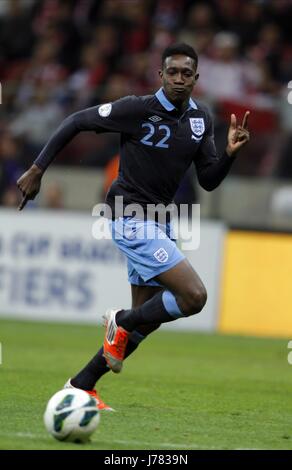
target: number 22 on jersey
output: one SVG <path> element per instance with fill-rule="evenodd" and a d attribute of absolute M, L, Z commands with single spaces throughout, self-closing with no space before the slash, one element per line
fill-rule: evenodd
<path fill-rule="evenodd" d="M 148 128 L 148 133 L 139 141 L 145 145 L 149 146 L 153 146 L 161 148 L 168 148 L 169 146 L 170 145 L 166 142 L 169 140 L 171 134 L 170 129 L 167 125 L 159 125 L 158 128 L 159 131 L 163 131 L 164 133 L 163 137 L 156 143 L 152 141 L 157 139 L 155 139 L 155 134 L 157 130 L 153 124 L 149 123 L 144 123 L 143 125 L 142 123 L 142 128 Z"/>

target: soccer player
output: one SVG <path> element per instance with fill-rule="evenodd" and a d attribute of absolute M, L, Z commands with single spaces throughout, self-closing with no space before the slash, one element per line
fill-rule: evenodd
<path fill-rule="evenodd" d="M 132 309 L 109 310 L 105 316 L 106 331 L 103 346 L 85 367 L 65 385 L 85 390 L 97 397 L 99 409 L 112 409 L 99 398 L 94 389 L 96 383 L 107 371 L 120 372 L 125 358 L 135 351 L 140 342 L 163 323 L 199 313 L 205 305 L 207 298 L 206 289 L 197 273 L 177 247 L 171 235 L 169 223 L 161 224 L 153 218 L 145 216 L 148 204 L 170 204 L 181 180 L 190 165 L 194 161 L 200 185 L 208 191 L 215 189 L 226 176 L 238 152 L 249 140 L 247 125 L 249 111 L 246 112 L 241 125 L 237 125 L 236 116 L 232 113 L 225 152 L 219 158 L 214 143 L 212 119 L 206 107 L 190 98 L 199 75 L 197 71 L 198 58 L 194 49 L 185 43 L 169 46 L 162 54 L 162 68 L 159 73 L 163 86 L 153 95 L 139 97 L 129 96 L 116 101 L 80 111 L 66 118 L 45 146 L 31 167 L 17 182 L 23 196 L 19 209 L 23 209 L 27 201 L 34 198 L 39 191 L 43 174 L 60 150 L 80 131 L 109 132 L 119 132 L 121 136 L 120 163 L 118 179 L 113 182 L 105 200 L 112 210 L 111 230 L 115 242 L 128 259 L 128 273 L 132 294 Z M 143 214 L 141 218 L 115 213 L 115 196 L 123 196 L 123 207 L 135 203 L 142 207 Z M 150 227 L 155 236 L 141 237 L 138 233 Z"/>

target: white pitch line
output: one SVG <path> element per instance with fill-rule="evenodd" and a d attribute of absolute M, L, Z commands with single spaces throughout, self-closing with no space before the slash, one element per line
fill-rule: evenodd
<path fill-rule="evenodd" d="M 154 451 L 158 447 L 163 447 L 177 449 L 179 448 L 187 450 L 221 450 L 221 448 L 212 446 L 202 448 L 196 444 L 169 443 L 168 442 L 162 443 L 154 442 L 156 443 L 150 442 L 145 442 L 130 440 L 112 440 L 111 442 L 114 444 L 131 445 L 153 447 Z M 32 439 L 38 439 L 41 437 L 48 437 L 48 434 L 44 433 L 37 434 L 26 432 L 28 433 L 20 432 L 12 433 L 8 433 L 0 432 L 0 436 L 13 437 L 27 438 Z M 246 448 L 242 448 L 238 449 L 228 449 L 231 450 L 258 450 L 260 449 Z M 94 442 L 91 443 L 94 444 Z"/>
<path fill-rule="evenodd" d="M 130 445 L 135 445 L 152 446 L 167 447 L 167 448 L 171 447 L 175 449 L 177 448 L 190 449 L 188 450 L 195 449 L 199 449 L 200 447 L 196 444 L 168 443 L 169 442 L 161 443 L 155 443 L 135 441 L 121 440 L 114 440 L 116 441 L 111 441 L 119 444 Z M 215 447 L 209 447 L 209 449 L 215 449 Z"/>
<path fill-rule="evenodd" d="M 194 448 L 198 449 L 200 447 L 196 444 L 185 444 L 179 443 L 181 444 L 175 443 L 161 443 L 145 442 L 130 440 L 112 440 L 111 442 L 116 444 L 146 446 L 172 447 L 173 448 L 182 447 L 186 449 L 190 449 Z M 23 432 L 9 433 L 0 432 L 0 436 L 13 437 L 27 438 L 32 439 L 37 439 L 41 437 L 48 437 L 48 434 L 43 433 L 37 434 L 32 433 L 28 432 L 27 433 Z"/>

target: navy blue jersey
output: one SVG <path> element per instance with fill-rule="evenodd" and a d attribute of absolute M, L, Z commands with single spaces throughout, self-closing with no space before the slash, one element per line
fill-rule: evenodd
<path fill-rule="evenodd" d="M 90 108 L 76 113 L 65 120 L 43 150 L 35 162 L 39 166 L 45 169 L 55 156 L 58 151 L 77 133 L 84 130 L 91 130 L 98 133 L 105 132 L 117 132 L 121 134 L 119 175 L 116 181 L 112 184 L 105 201 L 113 206 L 115 196 L 123 196 L 125 204 L 138 203 L 145 207 L 148 203 L 157 204 L 161 203 L 167 205 L 171 203 L 180 182 L 189 166 L 194 162 L 200 184 L 207 190 L 211 190 L 218 186 L 227 173 L 234 159 L 225 154 L 219 159 L 214 142 L 212 119 L 207 109 L 201 104 L 196 103 L 190 98 L 188 108 L 182 114 L 166 97 L 162 88 L 155 95 L 143 96 L 128 96 L 113 102 Z"/>

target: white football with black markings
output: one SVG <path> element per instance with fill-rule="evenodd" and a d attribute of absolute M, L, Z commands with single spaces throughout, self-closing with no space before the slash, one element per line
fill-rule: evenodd
<path fill-rule="evenodd" d="M 44 423 L 47 430 L 52 436 L 61 441 L 81 443 L 86 442 L 98 426 L 100 419 L 100 414 L 98 409 L 96 400 L 84 391 L 77 389 L 63 389 L 54 394 L 48 402 L 44 416 Z"/>

